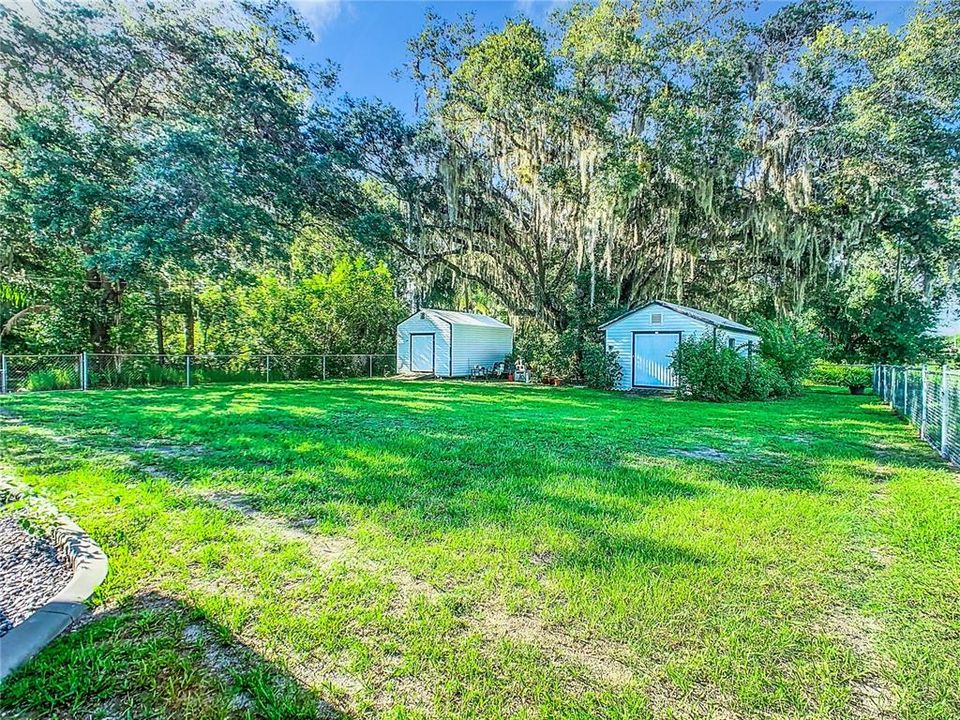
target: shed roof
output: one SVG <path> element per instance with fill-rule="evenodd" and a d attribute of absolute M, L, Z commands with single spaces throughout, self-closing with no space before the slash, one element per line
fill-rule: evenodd
<path fill-rule="evenodd" d="M 653 300 L 626 312 L 600 326 L 601 329 L 607 327 L 624 319 L 652 305 L 660 305 L 674 311 L 718 328 L 747 333 L 757 334 L 752 328 L 719 315 L 705 311 L 660 300 Z"/>
<path fill-rule="evenodd" d="M 494 318 L 478 313 L 471 313 L 447 310 L 426 308 L 422 308 L 406 319 L 408 320 L 422 313 L 428 314 L 453 325 L 463 326 L 486 327 L 506 329 L 511 329 L 510 326 Z"/>

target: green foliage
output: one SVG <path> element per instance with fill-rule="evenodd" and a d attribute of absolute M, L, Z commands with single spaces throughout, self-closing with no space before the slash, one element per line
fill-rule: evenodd
<path fill-rule="evenodd" d="M 404 309 L 395 297 L 393 277 L 383 263 L 371 266 L 365 260 L 345 258 L 336 261 L 329 273 L 319 273 L 291 281 L 272 275 L 263 275 L 250 287 L 227 284 L 209 289 L 200 295 L 202 314 L 202 352 L 229 353 L 392 353 L 395 349 L 395 325 L 404 316 Z"/>
<path fill-rule="evenodd" d="M 574 4 L 538 29 L 521 20 L 485 33 L 470 23 L 445 23 L 430 15 L 423 33 L 411 43 L 413 72 L 428 99 L 424 142 L 403 141 L 412 152 L 400 173 L 394 141 L 362 158 L 356 171 L 382 179 L 380 157 L 388 157 L 391 174 L 383 189 L 418 208 L 397 244 L 408 254 L 429 258 L 447 269 L 425 282 L 483 287 L 515 314 L 560 332 L 571 316 L 570 292 L 582 267 L 615 281 L 618 305 L 629 306 L 649 297 L 682 298 L 691 304 L 723 295 L 741 313 L 763 309 L 769 317 L 803 313 L 866 255 L 881 256 L 883 272 L 904 287 L 924 286 L 927 306 L 936 309 L 943 291 L 957 284 L 951 266 L 959 251 L 956 207 L 960 88 L 951 69 L 960 55 L 960 13 L 955 2 L 922 4 L 901 30 L 870 22 L 869 14 L 845 1 L 790 3 L 747 24 L 740 3 L 632 3 L 604 0 Z M 387 138 L 403 137 L 390 122 Z"/>
<path fill-rule="evenodd" d="M 80 386 L 77 368 L 54 368 L 29 372 L 25 385 L 25 390 L 32 391 L 69 389 L 76 389 Z"/>
<path fill-rule="evenodd" d="M 535 377 L 548 382 L 556 380 L 598 388 L 610 388 L 617 382 L 622 371 L 615 354 L 607 353 L 603 345 L 603 334 L 598 329 L 600 324 L 617 313 L 615 288 L 608 280 L 585 269 L 578 273 L 564 302 L 568 314 L 565 318 L 565 329 L 559 332 L 545 332 L 536 325 L 523 328 L 516 341 L 518 355 L 526 359 Z"/>
<path fill-rule="evenodd" d="M 602 343 L 587 342 L 581 350 L 581 370 L 585 384 L 589 387 L 597 389 L 611 389 L 617 385 L 622 378 L 622 368 L 620 364 L 618 353 L 607 351 Z"/>
<path fill-rule="evenodd" d="M 282 261 L 299 226 L 341 206 L 329 196 L 343 190 L 342 179 L 310 139 L 311 112 L 322 113 L 322 99 L 332 79 L 328 71 L 308 71 L 291 61 L 285 47 L 303 35 L 301 22 L 282 5 L 244 3 L 228 15 L 213 7 L 181 2 L 127 5 L 97 1 L 42 4 L 26 14 L 15 7 L 0 8 L 0 66 L 17 91 L 8 97 L 10 113 L 0 131 L 0 246 L 13 248 L 10 258 L 0 256 L 0 270 L 17 274 L 53 311 L 40 321 L 49 327 L 26 327 L 24 346 L 53 351 L 143 349 L 143 320 L 151 318 L 150 307 L 131 315 L 127 299 L 132 292 L 141 307 L 161 296 L 158 325 L 165 323 L 164 314 L 184 304 L 191 309 L 186 322 L 192 329 L 192 295 L 196 286 L 224 280 L 237 283 Z M 179 296 L 169 303 L 164 297 L 172 288 Z"/>
<path fill-rule="evenodd" d="M 787 319 L 777 321 L 759 318 L 751 324 L 761 337 L 759 348 L 760 357 L 774 365 L 789 388 L 788 394 L 795 394 L 799 392 L 803 381 L 807 376 L 813 363 L 823 350 L 823 342 L 817 334 L 805 328 L 797 320 Z"/>
<path fill-rule="evenodd" d="M 883 275 L 875 270 L 867 269 L 851 276 L 841 287 L 823 295 L 820 304 L 821 324 L 825 329 L 830 346 L 828 350 L 829 359 L 857 363 L 880 363 L 897 364 L 910 363 L 938 357 L 943 348 L 943 339 L 932 335 L 937 323 L 937 313 L 918 291 L 904 285 L 898 286 L 895 279 Z"/>
<path fill-rule="evenodd" d="M 109 388 L 181 385 L 185 383 L 185 361 L 183 357 L 169 359 L 167 363 L 161 364 L 154 358 L 126 357 L 118 364 L 110 362 L 105 366 L 89 370 L 88 383 L 90 387 L 105 387 Z"/>
<path fill-rule="evenodd" d="M 676 378 L 678 396 L 682 398 L 723 402 L 741 398 L 747 377 L 746 366 L 741 356 L 734 350 L 710 337 L 683 338 L 678 346 L 671 364 Z"/>
<path fill-rule="evenodd" d="M 514 357 L 523 358 L 533 377 L 543 382 L 560 381 L 574 377 L 575 366 L 569 348 L 561 336 L 556 333 L 544 332 L 532 332 L 519 334 L 515 340 Z"/>
<path fill-rule="evenodd" d="M 861 394 L 865 388 L 872 386 L 872 370 L 870 366 L 824 361 L 818 361 L 810 370 L 808 378 L 813 384 L 843 387 L 848 387 L 853 394 Z"/>
<path fill-rule="evenodd" d="M 671 363 L 677 382 L 677 395 L 684 399 L 726 402 L 737 400 L 763 400 L 774 397 L 785 397 L 792 394 L 792 389 L 775 364 L 763 358 L 745 356 L 710 336 L 682 338 Z"/>

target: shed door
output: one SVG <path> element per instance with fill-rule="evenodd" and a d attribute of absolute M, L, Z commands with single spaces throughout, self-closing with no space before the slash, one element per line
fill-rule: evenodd
<path fill-rule="evenodd" d="M 680 340 L 680 332 L 635 332 L 633 336 L 633 378 L 632 385 L 642 387 L 675 387 L 675 377 L 670 365 Z"/>
<path fill-rule="evenodd" d="M 411 359 L 410 366 L 412 372 L 425 372 L 434 373 L 435 369 L 434 365 L 435 359 L 435 334 L 431 333 L 416 333 L 411 335 Z"/>

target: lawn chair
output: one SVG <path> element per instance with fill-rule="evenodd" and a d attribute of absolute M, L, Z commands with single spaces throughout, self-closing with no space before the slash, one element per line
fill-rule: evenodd
<path fill-rule="evenodd" d="M 472 368 L 471 373 L 471 379 L 477 380 L 486 379 L 488 374 L 487 369 L 483 366 L 478 364 Z"/>
<path fill-rule="evenodd" d="M 489 374 L 490 378 L 495 379 L 502 379 L 506 378 L 507 374 L 507 367 L 505 362 L 497 362 L 493 365 Z"/>

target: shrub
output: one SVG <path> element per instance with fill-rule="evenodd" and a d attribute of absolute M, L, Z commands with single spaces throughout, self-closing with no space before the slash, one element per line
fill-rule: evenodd
<path fill-rule="evenodd" d="M 766 359 L 754 356 L 746 359 L 746 378 L 741 395 L 742 399 L 762 400 L 770 398 L 782 398 L 789 397 L 795 394 L 791 385 L 783 376 L 776 364 Z"/>
<path fill-rule="evenodd" d="M 584 381 L 587 386 L 598 389 L 611 389 L 617 385 L 622 377 L 622 370 L 617 352 L 607 352 L 601 343 L 588 342 L 582 347 L 581 368 Z"/>
<path fill-rule="evenodd" d="M 852 394 L 862 394 L 865 388 L 872 384 L 872 371 L 869 366 L 819 361 L 812 368 L 808 375 L 809 380 L 816 384 L 843 387 L 847 387 Z"/>
<path fill-rule="evenodd" d="M 761 319 L 754 322 L 754 327 L 761 337 L 759 349 L 760 356 L 775 365 L 786 384 L 789 395 L 799 394 L 803 381 L 807 377 L 814 362 L 823 349 L 823 342 L 816 334 L 806 330 L 795 320 L 787 319 L 779 322 L 770 320 Z"/>
<path fill-rule="evenodd" d="M 50 390 L 79 388 L 79 378 L 76 369 L 56 368 L 47 370 L 42 370 L 29 373 L 25 385 L 26 389 L 31 391 Z"/>
<path fill-rule="evenodd" d="M 790 387 L 774 363 L 763 358 L 742 356 L 735 350 L 709 336 L 699 338 L 683 339 L 679 345 L 671 365 L 677 380 L 677 393 L 681 398 L 721 402 L 744 399 L 763 400 L 772 397 L 783 397 L 790 394 Z"/>
<path fill-rule="evenodd" d="M 714 341 L 711 337 L 683 339 L 679 344 L 672 363 L 677 382 L 677 390 L 680 397 L 718 402 L 730 401 L 741 397 L 747 378 L 747 366 L 745 360 L 734 350 Z"/>
<path fill-rule="evenodd" d="M 543 332 L 526 335 L 518 339 L 517 346 L 514 353 L 514 358 L 523 358 L 529 370 L 537 380 L 550 381 L 556 379 L 568 379 L 571 374 L 571 364 L 562 347 L 561 337 L 554 333 Z"/>

